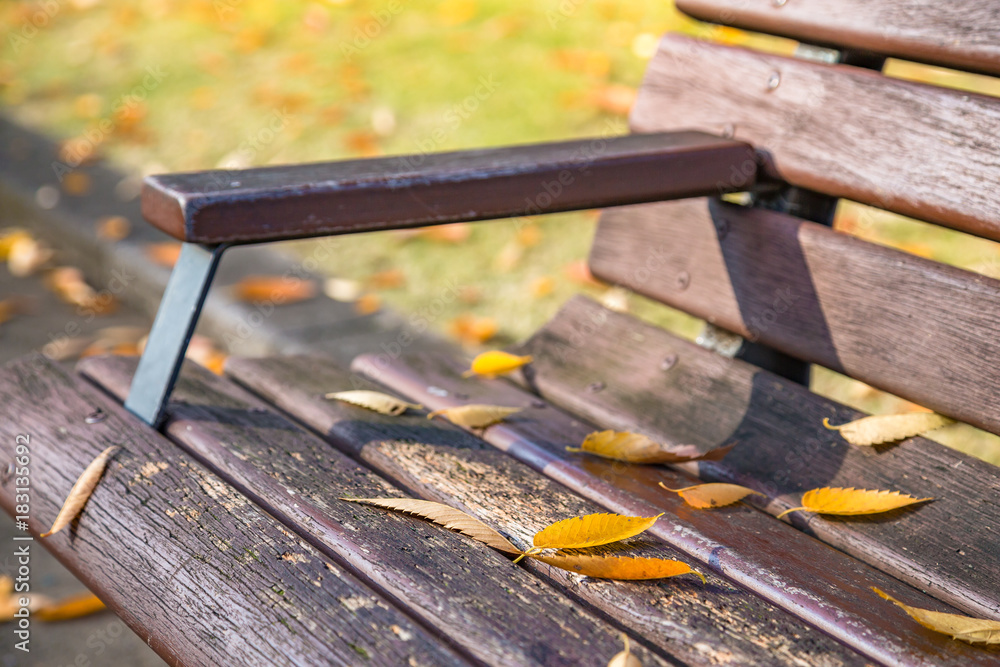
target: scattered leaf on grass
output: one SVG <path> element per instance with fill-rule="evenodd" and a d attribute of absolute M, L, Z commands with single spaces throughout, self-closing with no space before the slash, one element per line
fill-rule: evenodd
<path fill-rule="evenodd" d="M 85 593 L 49 602 L 40 606 L 35 613 L 35 617 L 40 620 L 50 622 L 74 619 L 106 609 L 105 605 L 94 593 Z"/>
<path fill-rule="evenodd" d="M 669 491 L 677 493 L 683 498 L 688 505 L 700 509 L 704 509 L 722 507 L 735 503 L 752 494 L 759 495 L 765 495 L 741 485 L 722 483 L 708 483 L 677 489 L 671 489 L 660 482 L 659 486 Z"/>
<path fill-rule="evenodd" d="M 445 416 L 448 420 L 457 425 L 469 428 L 484 428 L 500 422 L 510 415 L 520 412 L 522 408 L 498 406 L 482 404 L 471 404 L 467 405 L 436 410 L 427 415 L 429 420 L 437 416 Z"/>
<path fill-rule="evenodd" d="M 620 541 L 639 534 L 651 527 L 662 514 L 651 517 L 632 517 L 609 513 L 598 513 L 563 520 L 552 524 L 536 534 L 533 539 L 534 546 L 539 549 L 553 548 L 560 549 L 576 549 L 602 545 Z"/>
<path fill-rule="evenodd" d="M 523 553 L 499 533 L 477 519 L 461 511 L 440 503 L 407 498 L 366 499 L 354 498 L 339 498 L 342 500 L 372 505 L 386 509 L 399 511 L 421 517 L 443 526 L 448 529 L 454 530 L 503 552 L 519 555 Z"/>
<path fill-rule="evenodd" d="M 624 643 L 624 650 L 615 655 L 608 664 L 607 667 L 642 667 L 641 662 L 630 652 L 629 637 L 623 633 L 622 635 Z"/>
<path fill-rule="evenodd" d="M 901 608 L 921 625 L 934 631 L 949 635 L 954 639 L 972 643 L 983 643 L 993 645 L 1000 644 L 1000 621 L 968 617 L 957 614 L 938 612 L 910 606 L 902 603 L 876 587 L 872 587 L 873 591 L 883 598 L 893 603 Z"/>
<path fill-rule="evenodd" d="M 381 306 L 381 298 L 376 294 L 370 293 L 360 296 L 354 303 L 355 310 L 362 315 L 367 315 L 377 312 Z"/>
<path fill-rule="evenodd" d="M 851 488 L 826 487 L 810 490 L 803 494 L 801 507 L 789 509 L 779 514 L 778 519 L 789 513 L 802 510 L 820 514 L 845 515 L 859 515 L 885 512 L 917 503 L 934 500 L 931 497 L 917 498 L 897 491 L 877 490 L 867 490 Z"/>
<path fill-rule="evenodd" d="M 309 299 L 316 295 L 317 287 L 314 281 L 286 276 L 247 276 L 233 286 L 234 297 L 248 303 L 263 302 L 269 302 L 278 304 L 293 303 Z"/>
<path fill-rule="evenodd" d="M 372 274 L 368 279 L 368 285 L 371 289 L 378 290 L 396 289 L 402 287 L 406 282 L 404 273 L 399 269 L 390 269 Z"/>
<path fill-rule="evenodd" d="M 480 354 L 472 361 L 470 369 L 463 373 L 462 377 L 466 378 L 478 375 L 490 378 L 509 373 L 533 361 L 532 356 L 518 356 L 506 352 L 493 350 Z"/>
<path fill-rule="evenodd" d="M 534 558 L 544 563 L 593 578 L 601 578 L 621 580 L 640 580 L 665 578 L 692 573 L 705 580 L 704 576 L 681 561 L 657 558 L 612 556 L 557 552 L 551 555 L 533 555 Z"/>
<path fill-rule="evenodd" d="M 640 464 L 669 464 L 703 460 L 721 460 L 735 445 L 720 447 L 702 454 L 694 445 L 683 445 L 673 446 L 659 443 L 644 435 L 635 433 L 607 430 L 588 434 L 579 448 L 567 447 L 567 451 L 576 452 L 585 452 L 610 459 Z"/>
<path fill-rule="evenodd" d="M 39 537 L 44 538 L 60 531 L 72 521 L 85 505 L 102 475 L 109 459 L 119 448 L 113 444 L 99 454 L 85 469 L 71 489 L 68 496 L 51 527 L 48 531 Z"/>
<path fill-rule="evenodd" d="M 422 409 L 422 405 L 409 403 L 392 396 L 379 392 L 367 390 L 351 390 L 353 391 L 333 392 L 325 394 L 325 398 L 337 400 L 384 414 L 396 416 L 402 414 L 408 409 Z"/>
<path fill-rule="evenodd" d="M 876 445 L 900 440 L 932 431 L 953 423 L 953 420 L 938 414 L 929 412 L 915 412 L 902 414 L 870 416 L 838 426 L 831 425 L 828 418 L 824 418 L 823 424 L 826 428 L 839 431 L 846 441 L 861 446 Z"/>

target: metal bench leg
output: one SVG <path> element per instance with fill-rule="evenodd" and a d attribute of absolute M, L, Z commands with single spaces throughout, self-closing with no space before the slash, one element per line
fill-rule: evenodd
<path fill-rule="evenodd" d="M 155 429 L 160 425 L 165 407 L 179 373 L 184 356 L 225 246 L 204 246 L 185 242 L 169 280 L 131 386 L 125 407 Z"/>

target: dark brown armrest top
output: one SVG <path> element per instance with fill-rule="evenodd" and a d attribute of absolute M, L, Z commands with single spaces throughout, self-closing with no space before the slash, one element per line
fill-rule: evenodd
<path fill-rule="evenodd" d="M 205 244 L 257 242 L 370 231 L 604 207 L 742 191 L 755 184 L 757 158 L 751 145 L 698 132 L 680 131 L 476 150 L 260 168 L 235 171 L 209 171 L 160 175 L 147 178 L 142 195 L 142 212 L 150 223 L 180 240 Z"/>

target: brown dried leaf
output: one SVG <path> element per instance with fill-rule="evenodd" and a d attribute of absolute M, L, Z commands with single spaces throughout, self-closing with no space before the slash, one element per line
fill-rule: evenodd
<path fill-rule="evenodd" d="M 876 445 L 900 440 L 929 432 L 953 423 L 954 420 L 932 412 L 915 412 L 902 414 L 870 416 L 837 426 L 831 425 L 828 418 L 824 418 L 823 424 L 826 428 L 839 431 L 845 440 L 853 444 L 863 446 Z"/>
<path fill-rule="evenodd" d="M 917 498 L 897 491 L 877 490 L 867 490 L 851 488 L 825 487 L 811 490 L 803 494 L 801 507 L 789 509 L 779 514 L 778 519 L 789 513 L 802 510 L 821 514 L 844 515 L 857 515 L 879 513 L 888 511 L 914 504 L 933 500 L 933 497 Z"/>
<path fill-rule="evenodd" d="M 579 448 L 567 447 L 568 452 L 585 452 L 606 458 L 638 464 L 670 464 L 703 460 L 720 460 L 736 445 L 721 447 L 702 453 L 693 445 L 681 445 L 675 446 L 659 443 L 644 435 L 635 433 L 608 430 L 588 434 Z"/>
<path fill-rule="evenodd" d="M 607 667 L 642 667 L 641 663 L 630 651 L 629 638 L 623 632 L 624 650 L 615 655 L 608 664 Z"/>
<path fill-rule="evenodd" d="M 609 556 L 558 552 L 551 555 L 530 555 L 534 558 L 547 564 L 590 577 L 620 580 L 642 580 L 666 578 L 688 573 L 696 574 L 705 581 L 704 576 L 681 561 L 657 558 Z"/>
<path fill-rule="evenodd" d="M 493 548 L 507 553 L 521 555 L 522 551 L 512 544 L 498 532 L 475 518 L 461 511 L 440 503 L 408 498 L 365 499 L 351 498 L 339 498 L 346 501 L 367 504 L 387 509 L 399 511 L 421 517 L 477 540 Z"/>
<path fill-rule="evenodd" d="M 380 392 L 365 390 L 352 390 L 354 391 L 333 392 L 325 394 L 326 399 L 337 400 L 384 414 L 396 416 L 403 414 L 408 409 L 422 409 L 422 405 L 409 403 L 392 396 Z"/>
<path fill-rule="evenodd" d="M 677 489 L 671 489 L 660 482 L 659 486 L 669 491 L 677 493 L 683 498 L 688 505 L 700 509 L 704 509 L 722 507 L 735 503 L 752 494 L 764 496 L 764 494 L 740 485 L 723 483 L 708 483 Z"/>
<path fill-rule="evenodd" d="M 120 447 L 113 445 L 107 448 L 102 452 L 89 464 L 71 489 L 67 498 L 48 532 L 39 536 L 45 538 L 58 532 L 68 525 L 84 507 L 102 475 L 109 459 Z"/>
<path fill-rule="evenodd" d="M 436 410 L 428 414 L 428 419 L 443 415 L 454 424 L 468 428 L 484 428 L 503 421 L 510 415 L 520 412 L 522 408 L 498 406 L 481 404 L 471 404 L 467 405 Z"/>
<path fill-rule="evenodd" d="M 553 548 L 560 549 L 576 549 L 602 545 L 620 541 L 639 534 L 651 527 L 662 514 L 651 517 L 632 517 L 609 513 L 598 513 L 563 520 L 552 524 L 537 533 L 533 539 L 534 546 L 539 549 Z"/>
<path fill-rule="evenodd" d="M 478 375 L 490 378 L 509 373 L 529 363 L 533 360 L 531 356 L 518 356 L 506 352 L 493 350 L 479 354 L 472 362 L 469 370 L 463 373 L 463 377 L 470 377 L 474 375 Z"/>
<path fill-rule="evenodd" d="M 1000 645 L 1000 621 L 968 617 L 956 614 L 938 612 L 910 606 L 902 603 L 876 587 L 872 587 L 873 591 L 883 598 L 899 606 L 921 625 L 934 631 L 949 635 L 954 639 L 972 643 L 983 643 L 989 645 Z"/>

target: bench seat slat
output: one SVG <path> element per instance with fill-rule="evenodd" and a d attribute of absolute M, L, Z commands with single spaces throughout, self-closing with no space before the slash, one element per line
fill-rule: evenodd
<path fill-rule="evenodd" d="M 604 665 L 622 646 L 619 630 L 518 567 L 512 566 L 509 558 L 477 542 L 415 518 L 380 509 L 344 502 L 339 497 L 385 497 L 409 495 L 360 465 L 231 382 L 190 363 L 182 373 L 164 432 L 201 458 L 221 476 L 325 554 L 349 568 L 413 614 L 474 660 L 489 665 Z M 80 370 L 120 399 L 127 392 L 136 364 L 134 358 L 85 358 Z M 670 663 L 640 645 L 635 651 L 644 664 L 665 666 Z M 444 440 L 467 435 L 452 431 L 437 434 Z"/>
<path fill-rule="evenodd" d="M 989 665 L 995 659 L 985 651 L 927 632 L 887 613 L 869 586 L 889 586 L 911 605 L 948 611 L 944 604 L 762 512 L 743 505 L 716 512 L 690 509 L 677 496 L 657 487 L 660 481 L 674 489 L 696 483 L 691 477 L 660 466 L 633 466 L 564 451 L 566 446 L 577 446 L 595 425 L 552 408 L 528 407 L 522 419 L 492 426 L 482 436 L 491 444 L 611 511 L 635 515 L 664 512 L 668 513 L 648 531 L 703 563 L 704 567 L 722 574 L 835 637 L 879 663 L 890 665 Z M 435 409 L 466 402 L 532 406 L 538 398 L 503 380 L 461 380 L 460 373 L 466 366 L 462 361 L 438 355 L 427 354 L 399 359 L 362 355 L 353 367 L 410 398 Z M 633 400 L 647 412 L 664 410 L 660 402 L 640 397 Z M 636 428 L 635 414 L 620 418 L 619 428 Z M 630 339 L 629 334 L 618 332 L 616 345 Z M 646 361 L 646 369 L 660 366 Z M 684 407 L 690 413 L 698 408 L 690 405 Z"/>
<path fill-rule="evenodd" d="M 698 19 L 782 36 L 817 45 L 858 50 L 977 72 L 1000 74 L 1000 14 L 991 0 L 958 0 L 951 2 L 929 2 L 917 0 L 798 0 L 778 4 L 772 0 L 676 0 L 680 10 Z"/>
<path fill-rule="evenodd" d="M 36 541 L 14 541 L 11 547 L 48 548 L 166 661 L 175 665 L 257 664 L 356 664 L 364 654 L 393 664 L 454 665 L 469 664 L 369 588 L 283 528 L 251 502 L 89 384 L 36 354 L 0 368 L 0 451 L 4 461 L 13 461 L 17 435 L 29 436 L 30 527 Z M 48 528 L 78 475 L 97 453 L 113 443 L 123 448 L 114 456 L 77 522 L 42 541 L 36 535 Z M 0 483 L 0 505 L 14 515 L 16 479 L 12 476 Z M 86 416 L 103 409 L 104 419 L 87 424 Z M 356 601 L 353 611 L 329 601 Z M 32 592 L 44 593 L 35 577 Z"/>
<path fill-rule="evenodd" d="M 729 129 L 735 138 L 749 142 L 771 158 L 773 171 L 784 180 L 807 189 L 846 198 L 990 238 L 1000 239 L 1000 204 L 995 185 L 1000 179 L 1000 163 L 994 157 L 1000 150 L 1000 99 L 889 78 L 877 72 L 843 65 L 825 65 L 705 42 L 677 35 L 667 35 L 651 61 L 631 115 L 631 126 L 640 133 L 692 128 L 720 134 Z"/>
<path fill-rule="evenodd" d="M 264 359 L 230 358 L 226 372 L 244 386 L 293 415 L 340 448 L 424 497 L 467 509 L 486 522 L 529 543 L 535 531 L 556 520 L 604 510 L 473 436 L 446 440 L 431 434 L 456 428 L 440 420 L 429 423 L 421 413 L 389 418 L 321 397 L 332 388 L 349 387 L 386 391 L 381 385 L 369 382 L 332 362 L 318 357 L 300 356 Z M 528 560 L 525 565 L 542 578 L 611 617 L 636 636 L 687 663 L 698 664 L 715 659 L 741 665 L 799 665 L 856 664 L 861 656 L 764 600 L 710 574 L 708 586 L 684 579 L 639 583 L 590 581 L 582 585 L 576 575 Z M 691 560 L 656 539 L 644 535 L 632 541 L 644 555 Z"/>
<path fill-rule="evenodd" d="M 590 267 L 595 276 L 624 286 L 798 358 L 828 367 L 934 410 L 1000 434 L 1000 416 L 994 408 L 1000 391 L 1000 368 L 982 360 L 1000 357 L 1000 281 L 865 241 L 779 213 L 701 199 L 609 210 L 603 214 L 591 252 Z"/>

